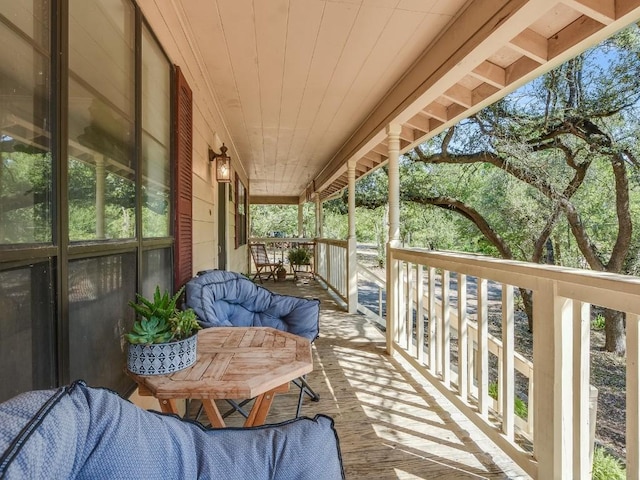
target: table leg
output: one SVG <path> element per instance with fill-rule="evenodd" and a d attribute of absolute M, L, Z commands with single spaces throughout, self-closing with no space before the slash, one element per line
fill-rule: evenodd
<path fill-rule="evenodd" d="M 210 422 L 213 427 L 222 428 L 226 426 L 224 421 L 214 401 L 209 399 L 202 399 L 202 403 L 205 411 Z"/>
<path fill-rule="evenodd" d="M 164 413 L 170 413 L 174 414 L 179 415 L 179 413 L 175 399 L 162 399 L 164 400 L 159 400 L 161 411 Z"/>
<path fill-rule="evenodd" d="M 289 390 L 289 383 L 279 386 L 256 397 L 254 404 L 243 426 L 247 427 L 263 425 L 265 421 L 276 393 L 285 392 Z"/>

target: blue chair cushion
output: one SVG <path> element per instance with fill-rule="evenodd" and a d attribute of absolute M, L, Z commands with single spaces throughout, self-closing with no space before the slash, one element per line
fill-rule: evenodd
<path fill-rule="evenodd" d="M 0 405 L 0 479 L 74 479 L 126 478 L 165 479 L 203 478 L 246 479 L 337 479 L 344 478 L 337 435 L 331 418 L 319 414 L 313 419 L 304 417 L 279 424 L 248 428 L 207 429 L 196 423 L 180 419 L 176 416 L 143 410 L 109 390 L 89 387 L 83 381 L 55 390 L 27 392 Z"/>
<path fill-rule="evenodd" d="M 201 273 L 186 283 L 186 306 L 194 310 L 203 328 L 222 326 L 234 326 L 239 327 L 258 326 L 271 327 L 307 338 L 312 341 L 319 335 L 319 300 L 276 294 L 254 283 L 240 273 L 217 270 L 210 270 Z"/>

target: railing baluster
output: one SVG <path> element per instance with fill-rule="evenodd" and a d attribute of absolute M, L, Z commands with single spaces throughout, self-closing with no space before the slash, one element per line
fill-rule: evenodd
<path fill-rule="evenodd" d="M 408 347 L 402 343 L 406 340 L 406 312 L 407 310 L 405 290 L 406 281 L 405 276 L 406 264 L 401 261 L 399 270 L 398 291 L 398 329 L 396 333 L 396 342 L 406 348 Z"/>
<path fill-rule="evenodd" d="M 432 374 L 436 375 L 436 341 L 435 334 L 436 336 L 435 302 L 435 269 L 432 267 L 428 267 L 428 341 L 429 369 Z"/>
<path fill-rule="evenodd" d="M 407 280 L 406 289 L 407 287 L 406 296 L 406 316 L 405 321 L 407 349 L 408 352 L 413 355 L 415 351 L 415 348 L 413 342 L 413 314 L 414 310 L 413 305 L 413 292 L 415 287 L 413 277 L 413 272 L 412 265 L 407 261 L 405 273 Z"/>
<path fill-rule="evenodd" d="M 626 428 L 627 478 L 636 479 L 640 477 L 640 372 L 640 343 L 639 328 L 640 316 L 636 314 L 627 313 L 626 314 Z"/>
<path fill-rule="evenodd" d="M 589 406 L 590 396 L 590 317 L 590 304 L 574 300 L 573 305 L 573 384 L 573 442 L 574 447 L 573 458 L 574 478 L 588 478 L 591 470 L 589 460 L 590 444 Z"/>
<path fill-rule="evenodd" d="M 442 299 L 441 303 L 442 309 L 441 321 L 439 324 L 440 329 L 439 340 L 439 344 L 438 348 L 440 361 L 440 369 L 442 376 L 442 381 L 446 387 L 450 387 L 450 333 L 451 329 L 450 322 L 450 272 L 447 270 L 443 270 L 442 277 Z"/>
<path fill-rule="evenodd" d="M 514 437 L 514 386 L 515 382 L 514 367 L 514 289 L 512 285 L 502 284 L 502 375 L 500 388 L 502 399 L 502 430 L 509 440 L 513 441 Z"/>
<path fill-rule="evenodd" d="M 485 418 L 488 416 L 488 333 L 488 284 L 487 279 L 481 278 L 477 278 L 478 301 L 477 310 L 477 319 L 478 329 L 477 333 L 478 367 L 478 406 L 480 415 Z"/>
<path fill-rule="evenodd" d="M 458 311 L 458 393 L 466 403 L 468 400 L 469 385 L 468 384 L 470 378 L 468 366 L 468 329 L 467 324 L 468 320 L 467 315 L 467 276 L 462 274 L 458 274 L 457 279 Z"/>
<path fill-rule="evenodd" d="M 424 294 L 424 289 L 423 266 L 420 264 L 416 264 L 416 341 L 416 356 L 419 362 L 423 365 L 424 361 L 424 304 L 423 300 Z"/>

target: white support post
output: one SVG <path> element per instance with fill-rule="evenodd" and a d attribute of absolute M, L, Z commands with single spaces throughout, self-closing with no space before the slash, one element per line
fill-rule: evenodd
<path fill-rule="evenodd" d="M 399 157 L 401 125 L 397 124 L 389 124 L 386 130 L 388 141 L 388 178 L 389 190 L 388 194 L 389 214 L 389 240 L 387 244 L 387 308 L 386 331 L 387 352 L 391 355 L 393 354 L 393 341 L 396 335 L 395 331 L 399 317 L 398 302 L 402 300 L 398 297 L 400 274 L 399 262 L 392 258 L 391 249 L 400 246 L 399 214 L 400 210 L 399 191 Z"/>
<path fill-rule="evenodd" d="M 534 394 L 535 407 L 534 424 L 534 455 L 538 461 L 538 478 L 551 479 L 573 479 L 572 448 L 574 418 L 573 417 L 572 379 L 573 349 L 571 330 L 572 326 L 572 300 L 558 296 L 555 282 L 548 280 L 534 293 L 533 359 L 535 383 Z"/>
<path fill-rule="evenodd" d="M 96 193 L 95 203 L 96 205 L 96 239 L 105 239 L 105 191 L 106 177 L 105 170 L 106 158 L 102 155 L 95 156 Z"/>
<path fill-rule="evenodd" d="M 304 209 L 304 204 L 298 204 L 298 214 L 297 218 L 298 228 L 298 238 L 302 238 L 304 235 L 304 219 L 303 215 Z"/>
<path fill-rule="evenodd" d="M 316 209 L 316 238 L 322 238 L 323 231 L 322 226 L 323 223 L 322 206 L 321 198 L 319 193 L 316 193 L 315 199 Z"/>
<path fill-rule="evenodd" d="M 348 224 L 349 228 L 348 239 L 348 250 L 347 254 L 348 258 L 347 278 L 348 300 L 348 312 L 352 314 L 357 313 L 358 296 L 357 246 L 355 216 L 355 178 L 356 160 L 350 160 L 347 165 L 348 169 Z"/>

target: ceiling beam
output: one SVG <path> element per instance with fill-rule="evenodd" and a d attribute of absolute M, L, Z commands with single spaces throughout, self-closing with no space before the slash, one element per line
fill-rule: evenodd
<path fill-rule="evenodd" d="M 442 122 L 448 121 L 447 107 L 437 102 L 433 102 L 423 109 L 423 110 L 427 115 L 433 118 Z"/>
<path fill-rule="evenodd" d="M 560 31 L 549 40 L 549 56 L 553 58 L 559 55 L 577 43 L 587 38 L 596 32 L 602 29 L 603 24 L 587 16 L 582 16 Z"/>
<path fill-rule="evenodd" d="M 616 4 L 615 0 L 562 0 L 562 3 L 587 16 L 588 16 L 602 24 L 607 25 L 616 20 Z"/>
<path fill-rule="evenodd" d="M 509 42 L 511 47 L 518 52 L 540 63 L 540 64 L 544 63 L 550 58 L 548 50 L 548 43 L 547 38 L 528 28 L 515 37 Z"/>
<path fill-rule="evenodd" d="M 443 96 L 451 101 L 468 108 L 473 106 L 472 95 L 472 91 L 469 89 L 458 84 L 453 85 L 453 86 L 443 93 Z"/>
<path fill-rule="evenodd" d="M 249 203 L 253 205 L 296 205 L 300 203 L 300 196 L 270 196 L 254 195 L 250 195 L 249 199 Z"/>
<path fill-rule="evenodd" d="M 505 69 L 506 80 L 508 84 L 513 83 L 522 78 L 541 66 L 538 62 L 527 57 L 522 57 Z"/>
<path fill-rule="evenodd" d="M 421 114 L 417 114 L 407 121 L 406 125 L 415 129 L 419 130 L 423 132 L 427 132 L 430 130 L 431 126 L 429 121 L 430 119 Z"/>
<path fill-rule="evenodd" d="M 415 137 L 414 136 L 413 129 L 410 128 L 404 125 L 401 126 L 400 138 L 410 143 L 414 141 Z"/>
<path fill-rule="evenodd" d="M 484 83 L 476 87 L 472 92 L 472 100 L 473 106 L 481 102 L 495 94 L 500 90 L 494 86 Z"/>
<path fill-rule="evenodd" d="M 506 86 L 506 76 L 505 69 L 488 61 L 484 61 L 472 71 L 470 75 L 474 76 L 474 77 L 498 88 L 502 88 Z"/>

